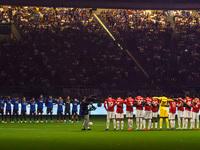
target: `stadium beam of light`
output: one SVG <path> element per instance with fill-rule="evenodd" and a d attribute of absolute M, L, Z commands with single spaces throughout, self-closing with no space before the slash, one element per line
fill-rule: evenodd
<path fill-rule="evenodd" d="M 128 54 L 137 65 L 140 69 L 145 75 L 148 79 L 149 77 L 149 76 L 143 68 L 137 61 L 130 52 L 126 49 L 126 51 Z M 114 37 L 106 27 L 95 13 L 94 14 L 95 17 L 102 26 L 114 41 L 116 41 L 115 37 Z M 116 44 L 121 48 L 119 49 L 124 50 L 122 46 L 118 43 Z"/>

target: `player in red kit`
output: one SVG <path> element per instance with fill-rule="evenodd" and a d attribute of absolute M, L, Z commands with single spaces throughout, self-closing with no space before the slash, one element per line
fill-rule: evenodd
<path fill-rule="evenodd" d="M 192 98 L 190 98 L 188 93 L 186 93 L 185 96 L 185 98 L 183 102 L 184 102 L 185 106 L 185 112 L 184 116 L 185 118 L 184 129 L 187 129 L 188 127 L 188 117 L 190 120 L 190 127 L 192 130 L 191 124 L 192 118 L 192 114 L 191 110 L 192 102 L 193 101 Z"/>
<path fill-rule="evenodd" d="M 128 95 L 128 99 L 127 97 L 125 101 L 126 105 L 126 118 L 128 118 L 128 122 L 129 128 L 128 130 L 132 130 L 133 122 L 133 110 L 134 102 L 135 102 L 133 98 L 132 99 L 130 92 Z"/>
<path fill-rule="evenodd" d="M 159 104 L 159 100 L 155 99 L 152 99 L 152 118 L 151 129 L 153 129 L 153 120 L 155 120 L 155 128 L 157 131 L 157 122 L 158 114 Z"/>
<path fill-rule="evenodd" d="M 170 121 L 172 131 L 173 130 L 175 129 L 175 118 L 176 110 L 177 102 L 175 101 L 171 101 L 167 103 L 169 103 L 169 117 L 168 117 Z M 170 98 L 173 99 L 173 97 Z"/>
<path fill-rule="evenodd" d="M 152 103 L 152 99 L 150 98 L 149 97 L 146 93 L 145 95 L 144 102 L 145 109 L 143 117 L 143 128 L 144 126 L 143 130 L 146 130 L 146 120 L 149 120 L 148 125 L 148 130 L 150 130 L 151 123 L 152 117 L 152 108 L 151 107 Z"/>
<path fill-rule="evenodd" d="M 181 129 L 181 120 L 182 118 L 183 129 L 184 127 L 184 121 L 185 123 L 184 116 L 184 107 L 183 98 L 182 100 L 181 95 L 179 95 L 177 101 L 178 99 L 177 103 L 178 111 L 177 112 L 178 124 L 178 128 L 176 129 Z"/>
<path fill-rule="evenodd" d="M 199 129 L 199 115 L 200 103 L 199 98 L 196 98 L 199 96 L 195 95 L 194 96 L 193 102 L 192 117 L 192 129 L 195 129 L 195 121 L 196 119 L 197 129 Z"/>
<path fill-rule="evenodd" d="M 112 96 L 108 96 L 108 100 L 107 98 L 104 103 L 104 107 L 107 111 L 107 126 L 106 130 L 109 130 L 110 120 L 111 118 L 113 120 L 114 130 L 116 130 L 116 126 L 115 115 L 114 109 L 115 105 L 115 99 L 112 98 Z"/>
<path fill-rule="evenodd" d="M 142 129 L 142 125 L 143 111 L 143 106 L 144 98 L 140 96 L 139 92 L 137 95 L 137 97 L 135 97 L 135 101 L 137 102 L 136 105 L 136 115 L 135 113 L 137 127 L 136 130 L 141 130 Z M 140 123 L 140 127 L 139 125 Z"/>
<path fill-rule="evenodd" d="M 121 97 L 118 97 L 116 101 L 117 108 L 116 112 L 117 126 L 117 130 L 119 130 L 120 119 L 121 121 L 121 130 L 123 130 L 124 123 L 123 119 L 124 119 L 123 104 L 125 103 L 125 100 L 121 99 Z"/>

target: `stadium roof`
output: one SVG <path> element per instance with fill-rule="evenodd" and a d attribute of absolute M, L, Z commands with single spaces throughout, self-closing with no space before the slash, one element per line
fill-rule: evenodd
<path fill-rule="evenodd" d="M 34 6 L 63 7 L 69 7 L 88 8 L 114 8 L 133 9 L 182 9 L 180 10 L 189 9 L 200 9 L 200 1 L 198 0 L 0 0 L 0 5 L 11 5 L 30 6 Z"/>

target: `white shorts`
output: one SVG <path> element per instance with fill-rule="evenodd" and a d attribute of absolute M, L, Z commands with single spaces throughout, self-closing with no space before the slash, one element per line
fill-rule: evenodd
<path fill-rule="evenodd" d="M 144 111 L 143 118 L 146 119 L 152 119 L 152 111 Z"/>
<path fill-rule="evenodd" d="M 158 112 L 152 112 L 152 117 L 154 118 L 158 118 Z"/>
<path fill-rule="evenodd" d="M 143 110 L 136 110 L 136 112 L 135 117 L 138 118 L 142 118 L 143 116 Z"/>
<path fill-rule="evenodd" d="M 175 113 L 169 113 L 168 119 L 171 120 L 175 119 Z"/>
<path fill-rule="evenodd" d="M 199 113 L 193 112 L 192 113 L 192 118 L 193 120 L 198 119 L 199 119 Z"/>
<path fill-rule="evenodd" d="M 178 110 L 177 113 L 177 117 L 179 118 L 183 118 L 184 116 L 184 111 L 182 111 Z"/>
<path fill-rule="evenodd" d="M 127 111 L 126 112 L 126 118 L 133 118 L 133 112 Z"/>
<path fill-rule="evenodd" d="M 123 119 L 124 117 L 124 113 L 116 113 L 116 119 Z"/>
<path fill-rule="evenodd" d="M 107 119 L 115 119 L 115 112 L 109 111 L 107 111 Z"/>
<path fill-rule="evenodd" d="M 184 117 L 185 118 L 192 118 L 192 111 L 189 111 L 185 110 Z"/>

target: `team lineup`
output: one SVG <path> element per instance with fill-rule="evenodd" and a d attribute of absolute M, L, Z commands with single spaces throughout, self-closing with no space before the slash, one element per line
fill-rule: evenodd
<path fill-rule="evenodd" d="M 134 100 L 129 93 L 128 97 L 125 100 L 119 97 L 116 100 L 111 97 L 113 96 L 108 96 L 104 103 L 104 106 L 107 111 L 107 125 L 106 130 L 109 130 L 110 120 L 113 120 L 114 130 L 119 130 L 121 120 L 121 130 L 123 130 L 124 124 L 124 119 L 123 104 L 127 105 L 126 106 L 126 117 L 128 120 L 128 126 L 129 126 L 128 130 L 132 130 L 133 124 L 133 107 L 136 107 L 135 115 L 137 128 L 134 130 L 146 130 L 146 124 L 148 120 L 147 130 L 153 130 L 153 127 L 158 130 L 158 109 L 160 112 L 159 116 L 160 120 L 160 125 L 159 129 L 162 130 L 163 118 L 166 121 L 167 129 L 175 130 L 175 120 L 176 110 L 177 108 L 178 128 L 176 129 L 188 129 L 188 119 L 190 122 L 190 129 L 195 129 L 195 120 L 196 122 L 196 129 L 199 129 L 199 111 L 200 105 L 199 98 L 197 98 L 197 95 L 194 95 L 193 99 L 189 97 L 188 93 L 185 94 L 185 98 L 183 100 L 180 95 L 176 99 L 172 96 L 169 98 L 165 97 L 165 94 L 162 94 L 161 97 L 151 97 L 151 99 L 147 93 L 143 97 L 138 93 Z M 116 113 L 116 117 L 114 107 L 117 106 Z M 167 108 L 169 106 L 169 114 Z M 155 126 L 153 123 L 155 120 Z M 142 110 L 144 106 L 144 111 Z M 170 125 L 168 124 L 170 120 Z"/>

